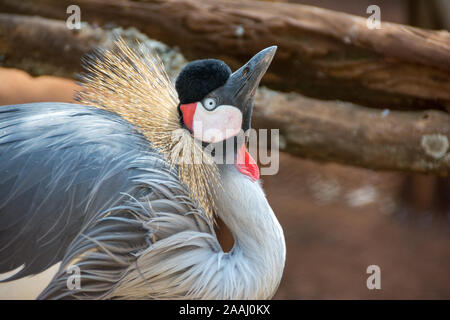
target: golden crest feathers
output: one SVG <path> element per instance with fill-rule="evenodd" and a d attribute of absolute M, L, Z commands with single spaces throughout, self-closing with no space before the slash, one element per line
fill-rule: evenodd
<path fill-rule="evenodd" d="M 84 60 L 87 72 L 81 78 L 82 91 L 77 93 L 77 100 L 82 103 L 110 111 L 116 113 L 134 125 L 143 134 L 153 147 L 162 153 L 171 166 L 178 166 L 178 176 L 180 181 L 188 187 L 191 198 L 197 201 L 198 205 L 202 207 L 208 219 L 214 220 L 214 186 L 220 186 L 218 169 L 211 156 L 203 151 L 201 144 L 193 138 L 190 132 L 181 127 L 177 106 L 179 102 L 176 90 L 168 76 L 161 60 L 155 53 L 151 52 L 143 45 L 139 45 L 137 49 L 132 49 L 123 39 L 119 38 L 111 50 L 99 49 L 90 57 Z"/>

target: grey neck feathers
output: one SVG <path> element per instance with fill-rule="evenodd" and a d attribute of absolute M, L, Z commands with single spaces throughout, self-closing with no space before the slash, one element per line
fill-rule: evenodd
<path fill-rule="evenodd" d="M 219 190 L 217 200 L 218 214 L 233 234 L 235 244 L 231 252 L 224 256 L 224 259 L 229 259 L 227 267 L 230 267 L 229 273 L 234 276 L 236 281 L 242 281 L 242 287 L 243 293 L 241 298 L 260 299 L 271 298 L 278 287 L 284 267 L 286 250 L 283 231 L 267 200 L 259 182 L 254 182 L 236 169 L 234 165 L 224 165 L 220 167 L 222 184 L 223 188 Z"/>

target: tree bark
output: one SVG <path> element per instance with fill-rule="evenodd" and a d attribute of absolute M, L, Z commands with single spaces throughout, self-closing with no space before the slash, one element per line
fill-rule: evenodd
<path fill-rule="evenodd" d="M 324 101 L 305 97 L 295 93 L 287 94 L 261 88 L 257 93 L 254 115 L 254 127 L 280 129 L 282 150 L 300 156 L 322 161 L 330 161 L 376 169 L 434 173 L 441 176 L 448 176 L 450 171 L 450 153 L 449 149 L 450 131 L 450 115 L 440 111 L 395 111 L 371 109 L 354 104 L 335 101 Z M 28 17 L 0 14 L 0 49 L 8 55 L 9 66 L 32 70 L 37 68 L 44 73 L 61 75 L 74 78 L 75 72 L 79 72 L 79 58 L 97 45 L 104 45 L 111 40 L 106 32 L 97 28 L 85 27 L 79 32 L 73 33 L 66 29 L 64 22 L 45 19 L 37 17 Z"/>
<path fill-rule="evenodd" d="M 448 176 L 450 172 L 450 114 L 434 110 L 420 111 L 399 111 L 379 110 L 337 101 L 326 101 L 305 97 L 296 93 L 285 94 L 267 89 L 260 89 L 257 94 L 253 120 L 254 127 L 280 129 L 280 149 L 295 155 L 321 161 L 335 162 L 378 170 L 396 170 L 418 172 L 432 172 L 442 176 Z"/>
<path fill-rule="evenodd" d="M 74 78 L 76 74 L 82 71 L 81 62 L 82 57 L 98 45 L 103 42 L 106 37 L 104 32 L 90 28 L 85 28 L 81 31 L 77 32 L 70 31 L 63 22 L 44 18 L 5 14 L 0 14 L 0 65 L 4 67 L 12 67 L 22 69 L 33 75 L 53 75 Z"/>
<path fill-rule="evenodd" d="M 252 1 L 184 0 L 148 0 L 144 2 L 111 0 L 44 0 L 37 3 L 31 0 L 0 0 L 0 10 L 6 12 L 34 14 L 61 19 L 67 19 L 66 8 L 73 3 L 81 6 L 81 20 L 99 24 L 113 22 L 121 26 L 135 26 L 150 37 L 179 48 L 189 60 L 208 57 L 214 57 L 225 60 L 232 68 L 238 67 L 260 49 L 275 44 L 280 47 L 263 84 L 285 92 L 293 90 L 312 97 L 350 101 L 375 108 L 389 108 L 405 110 L 422 109 L 432 109 L 448 110 L 450 106 L 450 34 L 445 31 L 430 31 L 382 21 L 382 29 L 369 30 L 365 18 L 297 4 Z"/>

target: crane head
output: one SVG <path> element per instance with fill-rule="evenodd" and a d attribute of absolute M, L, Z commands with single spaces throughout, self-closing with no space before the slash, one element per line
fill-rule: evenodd
<path fill-rule="evenodd" d="M 234 137 L 241 132 L 246 132 L 251 126 L 251 120 L 254 102 L 254 96 L 261 79 L 270 65 L 276 51 L 277 46 L 271 46 L 259 52 L 240 68 L 233 73 L 223 61 L 215 59 L 206 59 L 193 61 L 186 65 L 177 77 L 175 85 L 180 101 L 178 108 L 182 126 L 190 130 L 195 138 L 205 143 L 219 143 Z"/>

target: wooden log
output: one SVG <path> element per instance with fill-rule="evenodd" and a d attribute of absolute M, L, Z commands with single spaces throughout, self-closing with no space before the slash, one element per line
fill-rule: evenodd
<path fill-rule="evenodd" d="M 105 33 L 91 28 L 86 28 L 79 32 L 74 32 L 68 29 L 62 21 L 41 18 L 16 15 L 0 14 L 0 65 L 6 67 L 12 67 L 22 69 L 33 75 L 44 75 L 49 74 L 73 78 L 75 74 L 82 71 L 81 64 L 81 57 L 105 40 Z"/>
<path fill-rule="evenodd" d="M 434 110 L 420 111 L 395 111 L 371 109 L 354 104 L 335 101 L 326 101 L 308 98 L 296 93 L 282 93 L 266 89 L 262 89 L 257 92 L 254 116 L 254 127 L 280 129 L 282 150 L 304 157 L 322 161 L 331 161 L 374 169 L 397 170 L 432 173 L 442 176 L 448 176 L 450 172 L 450 153 L 449 149 L 450 131 L 450 114 Z M 14 57 L 14 49 L 32 52 L 23 65 L 21 59 L 15 60 L 21 66 L 33 65 L 54 74 L 61 74 L 74 78 L 79 65 L 78 60 L 82 54 L 88 52 L 94 45 L 103 45 L 111 40 L 106 33 L 100 29 L 86 27 L 79 32 L 73 34 L 67 31 L 64 22 L 34 17 L 15 16 L 0 14 L 0 31 L 1 47 Z M 14 34 L 14 39 L 22 45 L 12 44 L 8 34 Z M 20 28 L 3 29 L 8 25 L 12 26 L 19 23 Z M 45 44 L 50 39 L 58 39 L 50 46 Z M 45 37 L 39 38 L 44 33 Z"/>
<path fill-rule="evenodd" d="M 295 4 L 253 1 L 183 0 L 148 0 L 144 2 L 116 0 L 44 0 L 37 3 L 31 0 L 0 0 L 0 11 L 6 12 L 34 14 L 61 19 L 67 19 L 66 8 L 73 3 L 81 6 L 81 20 L 99 24 L 110 22 L 123 26 L 134 26 L 151 37 L 173 46 L 178 46 L 189 60 L 214 56 L 224 60 L 233 68 L 238 67 L 257 51 L 269 45 L 277 44 L 279 48 L 277 55 L 263 83 L 282 91 L 296 91 L 309 96 L 324 99 L 340 99 L 376 108 L 411 109 L 432 109 L 448 110 L 450 106 L 450 34 L 445 31 L 430 31 L 392 23 L 382 23 L 382 29 L 369 30 L 366 26 L 366 19 L 333 11 Z"/>
<path fill-rule="evenodd" d="M 253 120 L 255 128 L 270 128 L 279 129 L 282 149 L 292 154 L 321 161 L 335 162 L 379 170 L 395 170 L 436 173 L 441 176 L 448 176 L 450 172 L 450 114 L 434 110 L 420 111 L 401 111 L 379 110 L 337 101 L 326 101 L 309 98 L 296 93 L 285 94 L 267 89 L 260 89 L 257 94 Z"/>

